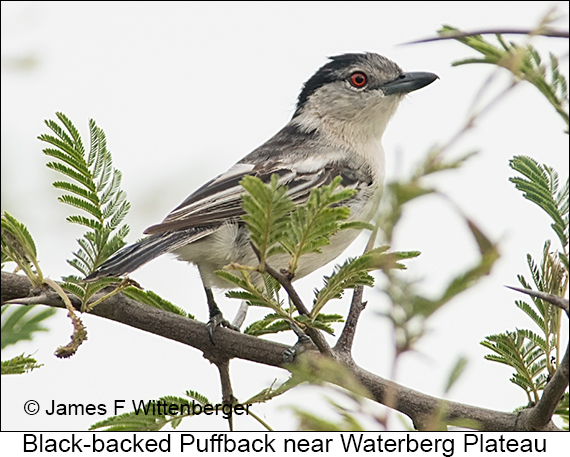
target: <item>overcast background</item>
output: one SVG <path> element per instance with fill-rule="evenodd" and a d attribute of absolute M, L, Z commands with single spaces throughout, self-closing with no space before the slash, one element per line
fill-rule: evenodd
<path fill-rule="evenodd" d="M 132 227 L 128 242 L 136 241 L 146 227 L 158 222 L 202 183 L 225 170 L 280 129 L 291 117 L 301 85 L 331 56 L 347 52 L 374 51 L 393 59 L 406 71 L 430 71 L 441 76 L 435 83 L 406 97 L 384 136 L 388 179 L 404 176 L 432 145 L 448 141 L 463 124 L 480 89 L 494 69 L 483 65 L 452 68 L 450 62 L 477 54 L 455 41 L 403 46 L 405 42 L 434 35 L 443 23 L 467 30 L 494 27 L 533 27 L 554 4 L 566 15 L 568 3 L 528 2 L 301 2 L 297 3 L 117 2 L 2 2 L 2 208 L 26 224 L 36 241 L 43 272 L 55 280 L 74 271 L 66 264 L 83 230 L 64 221 L 71 210 L 56 201 L 57 194 L 50 183 L 60 177 L 48 169 L 37 136 L 47 131 L 42 121 L 62 110 L 87 138 L 90 117 L 105 130 L 116 167 L 124 172 L 123 186 L 133 207 L 126 221 Z M 487 352 L 479 343 L 486 335 L 533 325 L 513 303 L 521 296 L 504 288 L 505 284 L 517 285 L 516 274 L 528 275 L 525 258 L 528 251 L 539 261 L 544 240 L 553 237 L 548 216 L 523 198 L 507 180 L 513 174 L 507 163 L 514 154 L 526 154 L 559 170 L 565 182 L 568 169 L 568 141 L 562 121 L 535 88 L 522 83 L 449 152 L 452 157 L 475 149 L 481 152 L 460 171 L 438 175 L 432 182 L 455 201 L 500 247 L 502 255 L 491 276 L 441 309 L 428 323 L 431 332 L 417 343 L 417 352 L 403 357 L 395 380 L 424 393 L 441 396 L 448 374 L 458 357 L 467 356 L 470 364 L 448 397 L 452 400 L 509 412 L 527 401 L 523 391 L 509 382 L 510 368 L 482 359 Z M 44 411 L 52 403 L 105 404 L 110 411 L 114 399 L 145 400 L 197 390 L 215 403 L 220 401 L 218 371 L 195 349 L 87 314 L 83 319 L 90 337 L 70 360 L 55 359 L 53 350 L 68 342 L 72 326 L 61 309 L 49 322 L 50 332 L 2 351 L 3 361 L 25 351 L 45 365 L 29 374 L 2 378 L 2 430 L 85 430 L 102 416 L 64 417 L 47 416 Z M 475 245 L 464 224 L 450 206 L 435 196 L 411 203 L 396 237 L 395 249 L 422 250 L 421 258 L 407 262 L 410 273 L 427 293 L 435 292 L 478 258 Z M 131 278 L 196 315 L 199 320 L 207 320 L 207 307 L 196 269 L 165 256 L 139 269 Z M 356 362 L 376 374 L 389 377 L 393 353 L 390 325 L 376 313 L 386 306 L 386 298 L 370 289 L 365 293 L 369 304 L 359 325 L 354 351 Z M 278 431 L 297 426 L 289 405 L 296 405 L 328 415 L 322 393 L 316 388 L 302 387 L 254 410 Z M 231 365 L 235 396 L 242 401 L 288 375 L 286 371 L 236 360 Z M 568 59 L 567 39 L 535 39 L 538 49 L 563 55 L 562 66 L 567 75 Z M 182 430 L 226 430 L 223 419 L 204 418 L 183 420 Z M 298 289 L 307 302 L 332 265 L 298 282 Z M 485 100 L 500 92 L 510 80 L 504 71 L 494 79 Z M 22 407 L 28 399 L 38 400 L 43 410 L 33 417 L 25 414 Z M 218 295 L 223 312 L 231 319 L 239 303 Z M 261 430 L 253 418 L 235 420 L 236 430 Z M 360 238 L 342 257 L 361 253 L 366 240 Z M 331 304 L 327 311 L 346 313 L 348 299 Z M 263 314 L 263 310 L 253 310 L 248 321 Z M 294 343 L 292 334 L 277 339 Z M 372 403 L 369 410 L 378 413 L 381 407 Z M 567 16 L 557 26 L 567 27 Z"/>

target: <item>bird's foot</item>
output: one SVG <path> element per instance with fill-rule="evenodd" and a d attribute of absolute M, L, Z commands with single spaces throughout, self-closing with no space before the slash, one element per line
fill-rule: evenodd
<path fill-rule="evenodd" d="M 286 349 L 283 354 L 283 361 L 286 363 L 293 363 L 296 357 L 305 351 L 312 342 L 310 338 L 306 334 L 300 335 L 296 343 L 292 346 Z"/>
<path fill-rule="evenodd" d="M 210 340 L 215 345 L 213 338 L 214 332 L 217 327 L 224 327 L 239 332 L 240 330 L 239 328 L 233 325 L 227 320 L 222 316 L 224 315 L 220 312 L 211 316 L 209 322 L 208 320 L 207 327 L 208 331 Z"/>

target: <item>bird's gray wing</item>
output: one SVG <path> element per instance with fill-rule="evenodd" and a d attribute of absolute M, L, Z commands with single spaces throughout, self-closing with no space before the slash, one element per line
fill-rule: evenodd
<path fill-rule="evenodd" d="M 145 230 L 144 234 L 156 234 L 202 228 L 211 230 L 229 221 L 238 221 L 244 213 L 242 206 L 242 197 L 244 190 L 240 183 L 244 176 L 249 175 L 257 177 L 267 184 L 270 180 L 272 174 L 279 175 L 279 184 L 288 186 L 288 194 L 295 203 L 302 203 L 307 200 L 312 189 L 329 183 L 337 176 L 342 176 L 343 180 L 341 186 L 356 188 L 370 185 L 372 181 L 372 173 L 361 166 L 354 168 L 348 160 L 331 160 L 324 155 L 306 158 L 289 164 L 284 159 L 255 164 L 257 165 L 240 162 L 223 174 L 210 181 L 190 195 L 183 203 L 176 208 L 159 224 L 152 226 Z"/>

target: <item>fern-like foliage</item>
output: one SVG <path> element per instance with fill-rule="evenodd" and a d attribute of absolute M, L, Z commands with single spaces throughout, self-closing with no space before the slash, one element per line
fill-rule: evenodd
<path fill-rule="evenodd" d="M 275 174 L 267 185 L 256 177 L 248 176 L 241 182 L 246 192 L 243 198 L 243 207 L 246 213 L 243 217 L 260 260 L 259 265 L 230 265 L 216 274 L 242 289 L 228 292 L 226 296 L 247 301 L 249 305 L 270 308 L 273 312 L 248 327 L 245 332 L 255 335 L 259 335 L 290 330 L 293 322 L 321 329 L 332 334 L 331 322 L 341 322 L 341 316 L 324 314 L 320 311 L 332 299 L 341 297 L 344 291 L 362 285 L 372 286 L 374 281 L 369 271 L 405 267 L 397 261 L 417 256 L 416 252 L 404 252 L 386 253 L 387 247 L 372 250 L 358 258 L 349 260 L 325 280 L 325 286 L 316 294 L 315 303 L 309 316 L 296 316 L 293 308 L 284 308 L 284 302 L 279 297 L 279 283 L 265 272 L 265 262 L 277 254 L 288 255 L 290 259 L 287 273 L 290 278 L 294 277 L 302 257 L 310 253 L 321 253 L 322 248 L 330 243 L 330 238 L 341 230 L 371 228 L 370 224 L 357 221 L 346 221 L 350 214 L 349 208 L 341 205 L 356 194 L 354 189 L 339 189 L 342 178 L 337 176 L 330 184 L 312 190 L 306 202 L 295 206 L 287 194 L 287 187 L 278 185 L 278 179 Z"/>
<path fill-rule="evenodd" d="M 334 402 L 331 398 L 326 399 L 331 407 L 332 412 L 327 412 L 327 418 L 320 417 L 304 408 L 292 406 L 291 409 L 298 422 L 297 426 L 297 430 L 302 431 L 306 431 L 321 432 L 325 431 L 330 432 L 334 431 L 339 432 L 362 432 L 366 430 L 356 417 L 356 415 L 349 412 L 346 407 Z M 332 414 L 339 417 L 336 421 L 331 419 Z"/>
<path fill-rule="evenodd" d="M 516 371 L 509 380 L 520 387 L 526 392 L 529 404 L 533 404 L 539 401 L 539 391 L 543 389 L 546 383 L 544 350 L 546 345 L 544 340 L 536 334 L 528 330 L 518 330 L 514 332 L 507 332 L 495 335 L 487 336 L 481 344 L 496 353 L 487 355 L 486 354 L 485 359 L 501 363 L 513 367 Z"/>
<path fill-rule="evenodd" d="M 553 375 L 560 360 L 559 345 L 561 310 L 540 299 L 532 297 L 530 304 L 521 300 L 516 301 L 516 306 L 526 314 L 539 329 L 539 333 L 525 329 L 520 329 L 486 337 L 481 344 L 494 351 L 485 358 L 513 367 L 515 371 L 511 380 L 527 393 L 529 405 L 537 402 L 549 376 Z M 538 205 L 553 221 L 551 226 L 561 244 L 562 252 L 550 252 L 550 241 L 546 241 L 540 266 L 528 254 L 527 259 L 535 287 L 539 291 L 560 296 L 565 296 L 568 283 L 569 264 L 568 259 L 569 223 L 569 182 L 567 177 L 565 185 L 561 187 L 559 174 L 552 168 L 526 156 L 515 156 L 510 162 L 511 168 L 522 175 L 510 178 L 526 199 Z M 438 34 L 453 38 L 477 51 L 481 56 L 457 61 L 454 65 L 485 63 L 508 69 L 514 76 L 513 84 L 526 81 L 534 85 L 554 108 L 565 123 L 567 134 L 569 125 L 567 81 L 560 71 L 558 58 L 552 54 L 544 59 L 531 44 L 520 45 L 507 41 L 500 35 L 496 34 L 496 43 L 492 43 L 481 36 L 458 36 L 456 28 L 445 26 Z M 537 28 L 537 34 L 550 24 L 551 17 L 547 16 Z M 523 276 L 519 275 L 518 280 L 526 290 L 532 288 Z M 568 409 L 561 405 L 557 414 L 568 417 Z"/>
<path fill-rule="evenodd" d="M 272 313 L 267 315 L 262 319 L 250 324 L 244 331 L 244 333 L 254 336 L 258 336 L 291 330 L 291 326 L 288 322 L 284 321 L 281 315 L 276 313 Z M 344 322 L 343 316 L 338 314 L 323 314 L 321 313 L 316 316 L 314 320 L 309 322 L 308 318 L 305 316 L 295 316 L 296 323 L 309 324 L 314 327 L 322 330 L 332 335 L 334 334 L 334 330 L 331 325 L 333 323 L 337 323 Z"/>
<path fill-rule="evenodd" d="M 481 344 L 492 350 L 495 354 L 487 355 L 486 359 L 509 365 L 515 369 L 511 381 L 523 389 L 527 394 L 529 403 L 537 403 L 548 378 L 556 372 L 556 364 L 560 359 L 560 328 L 561 310 L 538 298 L 531 296 L 531 303 L 519 299 L 514 303 L 530 318 L 539 329 L 542 335 L 537 334 L 531 330 L 521 329 L 487 337 Z M 510 167 L 524 176 L 509 178 L 526 199 L 536 204 L 547 213 L 554 223 L 550 225 L 561 243 L 563 253 L 551 252 L 551 241 L 545 242 L 540 265 L 535 262 L 531 255 L 526 256 L 534 287 L 539 291 L 559 296 L 564 296 L 568 283 L 569 202 L 569 183 L 567 179 L 564 187 L 560 188 L 558 172 L 546 165 L 541 165 L 532 158 L 524 156 L 515 156 L 510 162 Z M 519 283 L 526 289 L 534 289 L 524 276 L 518 275 Z"/>
<path fill-rule="evenodd" d="M 40 140 L 51 145 L 43 150 L 45 154 L 55 160 L 47 163 L 47 167 L 65 176 L 66 180 L 53 182 L 54 187 L 66 192 L 57 199 L 61 202 L 83 211 L 84 214 L 70 215 L 67 221 L 87 227 L 88 231 L 78 241 L 80 247 L 74 254 L 74 258 L 68 261 L 82 276 L 67 276 L 63 285 L 64 289 L 75 294 L 85 303 L 98 291 L 117 280 L 112 278 L 104 278 L 95 282 L 81 283 L 82 278 L 95 271 L 100 265 L 125 244 L 124 240 L 130 227 L 121 224 L 130 207 L 124 191 L 120 189 L 121 179 L 121 172 L 113 168 L 111 155 L 108 149 L 105 133 L 91 119 L 89 123 L 90 135 L 90 149 L 87 155 L 80 134 L 73 124 L 63 113 L 55 113 L 59 121 L 45 120 L 46 125 L 54 134 L 43 134 L 39 136 Z"/>
<path fill-rule="evenodd" d="M 568 271 L 569 218 L 569 180 L 567 179 L 565 185 L 560 189 L 558 173 L 550 166 L 538 164 L 534 159 L 524 156 L 515 156 L 510 162 L 510 167 L 525 177 L 513 177 L 509 180 L 515 184 L 516 188 L 522 192 L 524 197 L 537 205 L 547 213 L 553 221 L 551 226 L 559 239 L 562 247 L 561 259 Z"/>
<path fill-rule="evenodd" d="M 29 372 L 44 365 L 42 364 L 38 364 L 36 360 L 29 356 L 25 356 L 22 354 L 9 360 L 3 361 L 0 363 L 1 369 L 1 375 L 16 374 L 21 374 Z"/>
<path fill-rule="evenodd" d="M 2 213 L 1 220 L 1 235 L 2 269 L 7 262 L 15 262 L 18 268 L 25 273 L 34 287 L 40 287 L 44 281 L 43 275 L 39 267 L 39 262 L 35 243 L 26 226 L 8 213 Z M 56 310 L 52 308 L 40 309 L 34 306 L 19 306 L 3 305 L 1 311 L 2 322 L 1 327 L 1 349 L 23 340 L 32 340 L 34 334 L 49 330 L 42 325 L 44 321 L 55 314 Z M 2 374 L 20 374 L 28 372 L 41 366 L 31 357 L 23 354 L 6 361 L 2 361 Z"/>
<path fill-rule="evenodd" d="M 243 197 L 243 207 L 247 213 L 242 217 L 247 225 L 251 239 L 259 253 L 260 263 L 263 266 L 267 258 L 275 254 L 283 251 L 281 244 L 285 236 L 289 222 L 288 216 L 294 206 L 290 198 L 286 195 L 287 187 L 278 185 L 279 176 L 275 173 L 267 186 L 258 178 L 251 176 L 244 177 L 241 184 L 246 191 Z"/>
<path fill-rule="evenodd" d="M 1 216 L 1 240 L 2 266 L 9 261 L 15 262 L 19 269 L 23 271 L 30 280 L 34 287 L 40 286 L 43 281 L 43 275 L 39 265 L 37 254 L 36 245 L 26 226 L 8 213 L 4 211 Z"/>
<path fill-rule="evenodd" d="M 561 310 L 538 298 L 532 296 L 530 303 L 519 299 L 514 303 L 530 318 L 539 329 L 542 335 L 536 333 L 530 330 L 524 329 L 488 336 L 481 344 L 495 353 L 484 357 L 489 360 L 505 364 L 516 370 L 510 380 L 524 390 L 527 395 L 529 404 L 535 404 L 540 398 L 540 394 L 550 377 L 555 373 L 560 356 L 560 330 Z M 550 251 L 550 242 L 547 240 L 544 247 L 542 261 L 539 267 L 529 254 L 527 260 L 535 288 L 539 291 L 559 295 L 563 295 L 567 286 L 567 273 L 558 256 Z M 521 274 L 517 277 L 524 289 L 534 289 Z"/>
<path fill-rule="evenodd" d="M 544 348 L 547 368 L 550 376 L 554 374 L 556 368 L 553 364 L 552 360 L 560 360 L 560 340 L 561 310 L 542 300 L 535 297 L 531 297 L 532 306 L 523 301 L 517 301 L 516 305 L 531 318 L 543 333 L 546 344 Z M 537 290 L 559 296 L 564 296 L 568 282 L 568 274 L 559 260 L 550 250 L 550 241 L 546 241 L 544 246 L 542 260 L 540 267 L 536 265 L 532 257 L 527 254 L 527 262 L 532 275 L 533 281 Z M 518 280 L 525 289 L 532 289 L 523 276 L 519 275 Z"/>
<path fill-rule="evenodd" d="M 186 317 L 191 319 L 195 319 L 195 317 L 167 300 L 166 300 L 150 290 L 145 291 L 133 286 L 129 286 L 122 291 L 128 297 L 141 303 L 166 311 Z"/>
<path fill-rule="evenodd" d="M 37 332 L 44 332 L 49 330 L 42 325 L 47 319 L 55 314 L 56 310 L 52 308 L 46 308 L 34 306 L 26 306 L 4 305 L 1 310 L 2 321 L 1 330 L 1 350 L 20 341 L 30 341 Z M 9 360 L 1 361 L 1 374 L 21 374 L 29 372 L 36 368 L 42 367 L 34 358 L 22 354 Z"/>
<path fill-rule="evenodd" d="M 144 403 L 140 400 L 137 405 L 133 401 L 133 411 L 120 415 L 107 418 L 92 425 L 89 430 L 120 431 L 126 432 L 147 431 L 157 431 L 169 424 L 175 430 L 185 418 L 199 415 L 205 412 L 205 406 L 209 408 L 207 414 L 215 410 L 218 413 L 226 413 L 231 415 L 226 405 L 219 404 L 213 405 L 207 397 L 195 391 L 189 390 L 185 394 L 187 398 L 175 396 L 166 396 Z"/>
<path fill-rule="evenodd" d="M 226 297 L 245 300 L 249 306 L 257 306 L 269 308 L 283 319 L 289 320 L 291 318 L 289 314 L 283 307 L 283 301 L 279 299 L 278 293 L 273 290 L 268 289 L 264 289 L 256 285 L 252 279 L 251 272 L 241 267 L 236 267 L 239 273 L 239 276 L 228 271 L 218 271 L 215 273 L 243 290 L 233 290 L 226 293 Z M 254 272 L 257 276 L 259 273 Z M 263 273 L 264 276 L 268 274 Z M 267 280 L 263 282 L 267 283 Z"/>
<path fill-rule="evenodd" d="M 455 384 L 460 377 L 464 371 L 468 363 L 468 359 L 462 356 L 457 359 L 457 360 L 452 369 L 447 380 L 446 385 L 444 391 L 447 394 Z"/>
<path fill-rule="evenodd" d="M 170 424 L 174 430 L 185 417 L 194 416 L 193 403 L 202 406 L 209 403 L 207 398 L 198 394 L 191 397 L 192 402 L 185 398 L 172 396 L 168 396 L 162 397 L 155 401 L 150 401 L 144 404 L 134 405 L 134 411 L 111 417 L 93 424 L 89 430 L 120 431 L 157 431 Z"/>
<path fill-rule="evenodd" d="M 340 223 L 349 217 L 350 209 L 345 206 L 339 206 L 341 202 L 346 201 L 356 193 L 356 189 L 344 189 L 337 191 L 342 179 L 339 175 L 328 185 L 313 189 L 306 204 L 299 206 L 291 213 L 287 232 L 281 241 L 282 248 L 291 256 L 289 268 L 289 274 L 294 276 L 302 256 L 309 253 L 321 253 L 321 248 L 329 244 L 331 236 L 344 228 Z"/>
<path fill-rule="evenodd" d="M 266 260 L 276 254 L 287 253 L 291 257 L 288 272 L 292 276 L 296 273 L 301 256 L 310 253 L 320 253 L 322 247 L 330 243 L 330 237 L 340 230 L 350 228 L 363 228 L 360 226 L 340 224 L 350 215 L 350 210 L 340 204 L 354 195 L 357 190 L 351 189 L 337 190 L 342 180 L 341 176 L 337 177 L 328 185 L 313 189 L 306 203 L 295 207 L 291 199 L 287 194 L 287 186 L 278 186 L 278 175 L 273 175 L 269 184 L 265 185 L 260 179 L 252 176 L 246 176 L 241 183 L 246 191 L 243 197 L 243 207 L 246 213 L 243 217 L 260 260 L 260 271 L 262 271 Z"/>
<path fill-rule="evenodd" d="M 45 320 L 52 316 L 56 313 L 56 309 L 33 306 L 23 306 L 8 305 L 2 306 L 1 313 L 2 320 L 1 331 L 1 350 L 20 341 L 31 341 L 35 333 L 49 331 L 44 325 Z"/>
<path fill-rule="evenodd" d="M 568 84 L 566 79 L 560 71 L 558 58 L 550 53 L 548 59 L 543 59 L 534 47 L 530 44 L 523 46 L 505 40 L 501 35 L 497 35 L 497 44 L 493 44 L 480 35 L 475 36 L 457 37 L 455 39 L 480 53 L 481 57 L 464 59 L 453 63 L 454 66 L 477 63 L 484 63 L 499 66 L 511 71 L 517 80 L 524 80 L 534 85 L 544 96 L 564 121 L 568 132 L 569 123 L 568 102 Z M 459 31 L 455 27 L 445 26 L 437 32 L 442 36 L 451 35 Z"/>
<path fill-rule="evenodd" d="M 383 246 L 371 250 L 356 258 L 348 259 L 342 266 L 335 268 L 334 273 L 330 276 L 325 278 L 325 286 L 321 289 L 315 292 L 315 299 L 311 313 L 311 317 L 315 317 L 330 300 L 336 298 L 341 298 L 345 290 L 349 289 L 353 289 L 359 286 L 367 286 L 371 287 L 374 283 L 374 279 L 368 272 L 379 270 L 403 269 L 407 268 L 398 261 L 416 257 L 421 253 L 416 251 L 410 252 L 386 252 L 389 246 Z"/>

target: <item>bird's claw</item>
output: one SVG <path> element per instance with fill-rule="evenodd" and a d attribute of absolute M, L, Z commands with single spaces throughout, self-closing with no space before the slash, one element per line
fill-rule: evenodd
<path fill-rule="evenodd" d="M 286 349 L 283 354 L 283 361 L 286 363 L 293 363 L 298 355 L 304 352 L 307 348 L 307 347 L 311 342 L 310 338 L 306 335 L 302 334 L 298 339 L 298 341 L 292 346 Z"/>
<path fill-rule="evenodd" d="M 214 332 L 217 327 L 223 327 L 239 332 L 240 330 L 239 328 L 233 325 L 227 320 L 223 316 L 220 312 L 211 317 L 207 324 L 207 327 L 210 340 L 212 344 L 215 344 L 213 338 Z"/>

